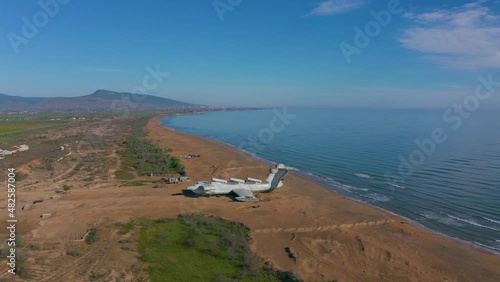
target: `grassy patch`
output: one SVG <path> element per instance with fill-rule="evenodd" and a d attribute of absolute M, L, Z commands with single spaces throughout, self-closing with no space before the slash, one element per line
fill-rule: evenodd
<path fill-rule="evenodd" d="M 144 186 L 146 182 L 144 181 L 131 181 L 127 182 L 121 182 L 120 187 L 126 186 L 129 187 Z"/>
<path fill-rule="evenodd" d="M 85 241 L 87 244 L 91 244 L 95 242 L 98 239 L 99 235 L 99 230 L 96 228 L 92 228 L 85 237 Z"/>
<path fill-rule="evenodd" d="M 139 176 L 154 175 L 165 175 L 171 173 L 178 173 L 185 176 L 185 169 L 179 159 L 170 155 L 167 153 L 152 141 L 136 136 L 132 136 L 122 143 L 123 149 L 118 152 L 122 159 L 122 171 L 127 171 L 131 169 L 135 170 Z"/>
<path fill-rule="evenodd" d="M 52 124 L 36 123 L 14 123 L 0 122 L 0 134 L 13 132 L 17 131 L 28 130 L 32 129 L 51 125 Z"/>
<path fill-rule="evenodd" d="M 115 173 L 116 178 L 120 180 L 130 180 L 135 178 L 134 174 L 130 172 L 122 170 L 117 170 Z"/>
<path fill-rule="evenodd" d="M 121 226 L 121 230 L 118 232 L 121 234 L 126 234 L 132 230 L 135 224 L 133 221 L 131 221 Z"/>
<path fill-rule="evenodd" d="M 30 245 L 30 247 L 31 250 L 40 250 L 42 249 L 42 245 L 40 243 L 36 242 Z"/>
<path fill-rule="evenodd" d="M 249 230 L 243 225 L 239 223 L 226 221 L 218 218 L 204 216 L 196 214 L 181 215 L 176 219 L 154 221 L 143 219 L 135 221 L 142 227 L 139 237 L 139 250 L 142 260 L 147 264 L 151 281 L 281 281 L 275 274 L 260 268 L 260 259 L 249 250 Z"/>
<path fill-rule="evenodd" d="M 51 128 L 56 128 L 65 124 L 67 121 L 52 121 L 47 118 L 40 115 L 35 116 L 33 119 L 26 119 L 21 116 L 15 116 L 1 115 L 0 113 L 0 143 L 3 145 L 9 144 L 9 146 L 18 145 L 17 143 L 24 144 L 27 137 L 38 132 Z"/>

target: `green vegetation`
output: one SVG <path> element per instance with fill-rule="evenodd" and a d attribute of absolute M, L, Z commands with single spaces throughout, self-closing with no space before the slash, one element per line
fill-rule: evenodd
<path fill-rule="evenodd" d="M 17 234 L 15 242 L 16 247 L 22 248 L 23 246 L 24 248 L 25 242 L 24 236 L 20 235 L 22 234 Z"/>
<path fill-rule="evenodd" d="M 123 144 L 124 149 L 118 153 L 122 156 L 124 166 L 133 167 L 139 176 L 154 175 L 165 175 L 171 173 L 179 173 L 184 176 L 185 172 L 185 169 L 180 160 L 166 153 L 157 145 L 153 141 L 131 135 Z"/>
<path fill-rule="evenodd" d="M 130 172 L 123 170 L 117 170 L 115 173 L 116 178 L 120 180 L 130 180 L 135 178 L 134 174 Z"/>
<path fill-rule="evenodd" d="M 36 126 L 27 124 L 1 124 L 0 122 L 0 134 L 2 133 L 6 133 L 11 132 L 36 128 Z"/>
<path fill-rule="evenodd" d="M 122 225 L 121 228 L 122 229 L 118 232 L 121 234 L 126 234 L 132 230 L 135 224 L 134 221 L 131 221 L 127 223 Z"/>
<path fill-rule="evenodd" d="M 151 281 L 295 281 L 300 281 L 287 273 L 285 280 L 283 274 L 268 268 L 266 269 L 260 267 L 260 259 L 249 250 L 249 229 L 240 223 L 226 221 L 219 218 L 209 217 L 198 214 L 181 215 L 176 219 L 161 219 L 157 221 L 141 219 L 135 222 L 142 227 L 139 237 L 139 249 L 142 261 L 147 263 Z"/>
<path fill-rule="evenodd" d="M 68 185 L 63 185 L 63 189 L 64 191 L 68 191 L 72 189 L 72 187 Z"/>
<path fill-rule="evenodd" d="M 185 176 L 185 169 L 179 159 L 168 154 L 171 150 L 163 150 L 151 140 L 146 139 L 147 134 L 144 129 L 151 116 L 144 116 L 129 120 L 129 124 L 131 132 L 125 140 L 118 145 L 122 147 L 117 153 L 121 156 L 121 168 L 115 172 L 116 178 L 120 180 L 129 180 L 133 179 L 137 176 L 158 175 L 165 175 L 177 173 Z M 130 183 L 124 185 L 129 187 Z"/>
<path fill-rule="evenodd" d="M 144 186 L 146 182 L 144 181 L 131 181 L 127 182 L 122 182 L 120 185 L 120 187 L 127 186 L 133 187 L 140 186 Z"/>
<path fill-rule="evenodd" d="M 36 242 L 32 244 L 31 243 L 30 248 L 32 250 L 41 250 L 42 247 L 40 243 Z"/>
<path fill-rule="evenodd" d="M 32 119 L 28 119 L 19 115 L 0 115 L 0 142 L 8 143 L 23 139 L 33 133 L 36 129 L 47 128 L 61 125 L 68 121 L 58 120 L 51 120 L 47 117 L 42 116 L 38 116 Z"/>
<path fill-rule="evenodd" d="M 29 277 L 29 268 L 27 260 L 28 257 L 27 256 L 24 252 L 24 251 L 18 249 L 16 252 L 16 258 L 17 256 L 16 263 L 16 270 L 15 268 L 16 275 L 19 275 L 20 277 L 25 279 Z"/>
<path fill-rule="evenodd" d="M 66 254 L 72 256 L 77 257 L 81 255 L 79 251 L 74 249 L 70 249 L 72 250 L 68 250 L 67 249 Z"/>
<path fill-rule="evenodd" d="M 95 272 L 94 271 L 90 271 L 92 272 L 89 275 L 89 281 L 102 281 L 102 278 L 104 278 L 104 274 Z"/>
<path fill-rule="evenodd" d="M 45 119 L 41 119 L 19 120 L 13 120 L 9 119 L 7 120 L 0 120 L 0 134 L 18 131 L 27 130 L 56 125 L 66 121 L 53 121 Z"/>
<path fill-rule="evenodd" d="M 85 241 L 87 244 L 91 244 L 95 242 L 98 239 L 99 235 L 99 230 L 97 228 L 93 228 L 89 230 L 89 231 L 85 237 Z"/>
<path fill-rule="evenodd" d="M 24 180 L 28 178 L 28 175 L 20 172 L 17 172 L 16 175 L 16 181 L 19 181 L 17 182 Z"/>

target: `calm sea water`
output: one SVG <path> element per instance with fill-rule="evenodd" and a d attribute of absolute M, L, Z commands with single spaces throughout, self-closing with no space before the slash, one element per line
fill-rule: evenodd
<path fill-rule="evenodd" d="M 238 147 L 266 160 L 283 163 L 322 182 L 335 192 L 406 217 L 435 231 L 500 252 L 500 112 L 473 112 L 468 119 L 461 118 L 461 125 L 457 115 L 450 114 L 447 119 L 443 118 L 444 110 L 354 110 L 322 109 L 298 109 L 288 108 L 288 118 L 270 110 L 210 113 L 197 115 L 168 117 L 163 121 L 164 125 L 182 131 L 215 139 Z M 425 147 L 416 145 L 416 140 L 425 143 Z"/>

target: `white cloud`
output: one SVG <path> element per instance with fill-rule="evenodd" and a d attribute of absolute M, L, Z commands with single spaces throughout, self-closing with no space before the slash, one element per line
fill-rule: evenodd
<path fill-rule="evenodd" d="M 490 9 L 482 4 L 487 1 L 482 0 L 477 2 L 467 4 L 463 6 L 445 10 L 436 10 L 418 14 L 406 12 L 405 17 L 414 21 L 414 25 L 406 30 L 399 39 L 403 46 L 411 50 L 417 51 L 425 54 L 424 57 L 438 62 L 448 67 L 467 69 L 500 68 L 500 24 L 499 17 L 493 14 Z"/>
<path fill-rule="evenodd" d="M 307 12 L 306 16 L 326 16 L 340 14 L 349 12 L 356 9 L 360 8 L 368 3 L 368 0 L 325 0 L 308 13 Z"/>

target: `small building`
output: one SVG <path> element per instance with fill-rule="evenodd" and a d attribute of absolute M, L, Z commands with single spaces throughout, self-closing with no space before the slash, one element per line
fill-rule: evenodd
<path fill-rule="evenodd" d="M 189 181 L 190 178 L 186 176 L 180 176 L 179 179 L 180 182 L 184 182 Z"/>
<path fill-rule="evenodd" d="M 179 182 L 179 179 L 176 177 L 170 177 L 166 179 L 166 183 L 170 184 L 174 184 Z"/>

